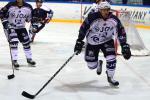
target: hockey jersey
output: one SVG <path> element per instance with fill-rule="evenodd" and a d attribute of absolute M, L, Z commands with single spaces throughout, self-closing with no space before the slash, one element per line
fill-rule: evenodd
<path fill-rule="evenodd" d="M 6 6 L 2 8 L 3 11 L 5 16 L 3 17 L 8 20 L 9 24 L 12 25 L 15 29 L 24 28 L 25 26 L 25 22 L 30 22 L 31 20 L 31 16 L 32 16 L 31 14 L 32 10 L 33 10 L 31 5 L 27 3 L 23 2 L 23 6 L 19 7 L 17 6 L 17 2 L 9 2 Z"/>
<path fill-rule="evenodd" d="M 96 13 L 89 14 L 87 18 L 85 19 L 80 28 L 79 33 L 78 39 L 81 40 L 83 40 L 86 36 L 87 43 L 91 44 L 92 45 L 98 45 L 106 42 L 112 39 L 113 39 L 114 35 L 115 34 L 117 33 L 118 38 L 121 44 L 124 43 L 126 43 L 126 33 L 123 26 L 120 21 L 116 16 L 111 13 L 109 13 L 109 17 L 106 19 L 104 19 L 100 13 L 101 12 L 94 12 Z"/>

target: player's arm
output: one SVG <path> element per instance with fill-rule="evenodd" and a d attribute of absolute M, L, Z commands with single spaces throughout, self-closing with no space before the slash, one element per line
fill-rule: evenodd
<path fill-rule="evenodd" d="M 75 51 L 77 55 L 81 52 L 84 44 L 84 41 L 83 41 L 86 35 L 86 34 L 90 27 L 90 22 L 91 18 L 90 20 L 90 14 L 84 21 L 81 26 L 79 30 L 79 34 L 77 39 L 76 42 L 74 49 L 74 53 Z"/>
<path fill-rule="evenodd" d="M 44 23 L 49 23 L 51 20 L 53 16 L 54 12 L 50 9 L 49 11 L 45 11 L 47 16 L 46 17 L 44 21 Z"/>
<path fill-rule="evenodd" d="M 10 7 L 13 3 L 11 2 L 5 5 L 5 6 L 1 8 L 0 13 L 0 18 L 3 18 L 1 19 L 8 17 L 8 11 Z"/>
<path fill-rule="evenodd" d="M 26 3 L 26 5 L 24 6 L 28 7 L 29 11 L 30 11 L 26 19 L 26 22 L 31 22 L 32 18 L 32 13 L 33 9 L 31 5 Z"/>
<path fill-rule="evenodd" d="M 91 22 L 91 17 L 93 17 L 89 14 L 87 18 L 86 16 L 86 18 L 80 27 L 79 31 L 78 40 L 82 40 L 81 41 L 85 38 L 87 31 L 89 31 L 90 26 Z"/>
<path fill-rule="evenodd" d="M 117 31 L 118 35 L 118 39 L 120 43 L 122 51 L 123 57 L 128 60 L 129 58 L 130 60 L 131 55 L 130 46 L 127 42 L 127 37 L 125 29 L 120 20 L 117 18 L 117 29 L 118 33 Z"/>
<path fill-rule="evenodd" d="M 8 19 L 9 11 L 8 13 L 9 8 L 13 5 L 13 2 L 10 2 L 4 6 L 0 11 L 0 15 L 2 22 L 2 26 L 3 24 L 4 29 L 9 29 L 11 25 L 9 23 L 7 19 Z"/>
<path fill-rule="evenodd" d="M 117 29 L 118 33 L 117 31 L 118 35 L 118 39 L 120 43 L 121 46 L 125 44 L 126 42 L 127 44 L 127 39 L 126 32 L 123 25 L 121 24 L 120 20 L 116 21 L 118 22 L 117 27 Z"/>

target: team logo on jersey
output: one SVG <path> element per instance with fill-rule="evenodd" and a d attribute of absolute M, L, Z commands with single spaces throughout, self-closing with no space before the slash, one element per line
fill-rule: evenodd
<path fill-rule="evenodd" d="M 17 14 L 16 18 L 27 18 L 27 15 L 25 15 L 21 13 L 20 13 L 18 14 Z"/>
<path fill-rule="evenodd" d="M 100 20 L 96 20 L 98 21 L 93 22 L 90 28 L 93 33 L 97 32 L 98 33 L 106 32 L 111 31 L 113 30 L 113 26 L 106 25 L 108 24 Z"/>
<path fill-rule="evenodd" d="M 87 35 L 88 41 L 91 45 L 92 44 L 96 45 L 102 43 L 111 39 L 112 39 L 112 36 L 114 32 L 114 24 L 110 23 L 112 22 L 108 20 L 109 21 L 105 21 L 101 19 L 99 19 L 92 22 L 94 23 L 91 23 L 90 28 Z"/>
<path fill-rule="evenodd" d="M 94 35 L 91 37 L 93 41 L 98 43 L 99 41 L 99 37 L 96 35 Z"/>

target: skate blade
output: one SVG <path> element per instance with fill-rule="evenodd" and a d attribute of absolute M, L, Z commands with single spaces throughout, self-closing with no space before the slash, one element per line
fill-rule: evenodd
<path fill-rule="evenodd" d="M 109 82 L 109 86 L 112 88 L 118 89 L 119 87 L 119 85 L 114 85 L 110 83 Z"/>
<path fill-rule="evenodd" d="M 36 67 L 36 65 L 28 64 L 29 67 Z"/>

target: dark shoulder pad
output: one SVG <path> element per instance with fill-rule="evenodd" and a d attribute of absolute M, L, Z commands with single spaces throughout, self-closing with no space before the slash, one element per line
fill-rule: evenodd
<path fill-rule="evenodd" d="M 33 8 L 29 3 L 25 3 L 24 6 L 30 8 L 32 11 L 33 9 Z"/>
<path fill-rule="evenodd" d="M 120 22 L 119 18 L 113 14 L 112 15 L 111 13 L 110 18 L 112 18 L 118 22 Z"/>
<path fill-rule="evenodd" d="M 8 10 L 10 7 L 15 5 L 15 2 L 10 2 L 6 4 L 2 9 L 4 10 Z"/>
<path fill-rule="evenodd" d="M 95 13 L 88 14 L 88 19 L 90 20 L 94 20 L 101 17 L 99 12 L 93 12 Z"/>

